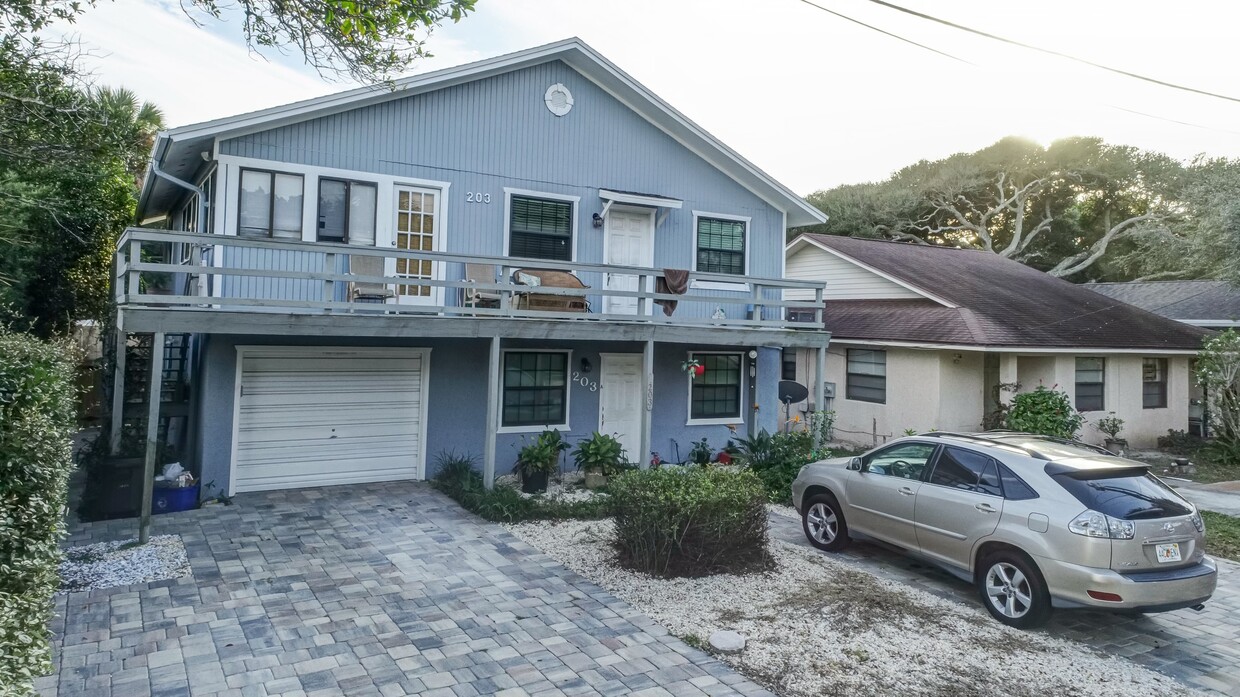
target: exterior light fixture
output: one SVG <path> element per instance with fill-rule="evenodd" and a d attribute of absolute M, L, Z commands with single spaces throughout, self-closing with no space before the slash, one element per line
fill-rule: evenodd
<path fill-rule="evenodd" d="M 601 228 L 603 225 L 603 219 L 601 215 L 597 212 L 592 215 L 592 221 L 593 227 L 597 228 Z"/>

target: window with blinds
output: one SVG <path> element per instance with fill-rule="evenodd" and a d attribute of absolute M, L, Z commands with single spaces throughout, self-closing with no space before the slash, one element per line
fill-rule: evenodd
<path fill-rule="evenodd" d="M 1163 408 L 1167 407 L 1167 358 L 1143 358 L 1143 374 L 1142 385 L 1143 409 Z"/>
<path fill-rule="evenodd" d="M 508 255 L 512 257 L 543 259 L 561 261 L 572 261 L 573 204 L 569 202 L 513 195 L 510 202 L 509 239 Z"/>
<path fill-rule="evenodd" d="M 882 350 L 848 349 L 846 353 L 846 399 L 885 404 L 886 378 L 886 352 Z"/>
<path fill-rule="evenodd" d="M 742 221 L 727 220 L 705 217 L 700 217 L 697 222 L 696 241 L 697 249 L 696 270 L 702 272 L 741 275 L 745 275 L 745 245 L 746 223 Z"/>
<path fill-rule="evenodd" d="M 1097 357 L 1077 357 L 1075 363 L 1075 408 L 1079 411 L 1105 411 L 1105 358 Z"/>

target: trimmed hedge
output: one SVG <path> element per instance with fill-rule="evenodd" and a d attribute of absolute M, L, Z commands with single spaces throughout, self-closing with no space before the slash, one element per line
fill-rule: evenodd
<path fill-rule="evenodd" d="M 568 502 L 527 497 L 512 487 L 497 486 L 490 490 L 484 488 L 482 475 L 478 472 L 473 458 L 446 453 L 438 457 L 439 469 L 433 481 L 435 487 L 456 501 L 465 509 L 489 521 L 511 523 L 534 520 L 599 519 L 610 516 L 610 503 L 604 496 L 585 501 Z"/>
<path fill-rule="evenodd" d="M 615 477 L 609 485 L 615 519 L 618 560 L 626 567 L 659 576 L 699 576 L 722 573 L 743 573 L 770 568 L 772 561 L 768 548 L 766 503 L 767 493 L 761 480 L 751 471 L 704 467 L 666 467 L 659 469 L 629 471 Z"/>
<path fill-rule="evenodd" d="M 76 403 L 72 346 L 64 342 L 47 343 L 0 327 L 0 694 L 21 694 L 33 692 L 32 679 L 52 671 L 47 625 L 52 613 L 52 597 L 59 585 L 58 566 L 62 556 L 58 543 L 63 536 L 68 477 L 72 469 L 71 438 L 75 424 Z"/>

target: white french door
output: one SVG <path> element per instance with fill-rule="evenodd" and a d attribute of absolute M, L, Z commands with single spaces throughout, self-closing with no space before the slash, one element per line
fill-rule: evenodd
<path fill-rule="evenodd" d="M 395 218 L 393 244 L 397 250 L 424 251 L 435 251 L 441 249 L 441 232 L 439 228 L 439 207 L 442 196 L 439 190 L 397 185 L 395 192 Z M 398 303 L 436 305 L 441 304 L 442 290 L 433 286 L 416 283 L 420 279 L 437 279 L 441 273 L 440 265 L 428 260 L 412 259 L 395 259 L 389 275 L 410 279 L 409 283 L 402 283 L 395 286 L 396 299 Z"/>

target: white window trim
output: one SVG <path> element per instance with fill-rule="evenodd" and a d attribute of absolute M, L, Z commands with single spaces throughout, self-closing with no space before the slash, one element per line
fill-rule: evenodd
<path fill-rule="evenodd" d="M 499 425 L 496 430 L 496 434 L 537 433 L 552 429 L 564 431 L 570 431 L 572 383 L 571 379 L 573 350 L 569 349 L 530 349 L 514 348 L 512 349 L 502 349 L 499 367 L 499 402 L 497 406 Z M 560 424 L 530 425 L 518 426 L 503 426 L 504 367 L 506 363 L 506 356 L 510 353 L 562 353 L 566 355 L 565 372 L 565 401 L 564 405 L 565 421 Z"/>
<path fill-rule="evenodd" d="M 738 408 L 740 412 L 735 418 L 727 417 L 700 418 L 696 419 L 692 417 L 692 399 L 693 379 L 687 379 L 686 426 L 713 425 L 743 425 L 746 400 L 745 378 L 746 372 L 746 356 L 744 351 L 716 351 L 704 350 L 687 352 L 688 360 L 693 360 L 696 355 L 733 355 L 740 358 L 739 368 L 740 376 Z"/>
<path fill-rule="evenodd" d="M 697 271 L 698 250 L 697 245 L 699 218 L 706 218 L 740 222 L 745 223 L 744 244 L 744 276 L 748 277 L 750 273 L 750 253 L 752 234 L 752 217 L 703 211 L 693 210 L 692 226 L 690 239 L 692 270 Z M 690 284 L 691 289 L 723 290 L 730 291 L 750 292 L 750 286 L 748 282 L 739 281 L 735 282 L 692 280 Z"/>
<path fill-rule="evenodd" d="M 503 256 L 511 258 L 509 252 L 511 217 L 511 200 L 514 195 L 519 196 L 569 202 L 573 205 L 571 220 L 572 227 L 571 234 L 571 249 L 570 262 L 576 262 L 578 258 L 578 219 L 580 215 L 580 196 L 550 193 L 509 187 L 504 187 L 505 198 L 504 209 L 503 244 Z"/>

